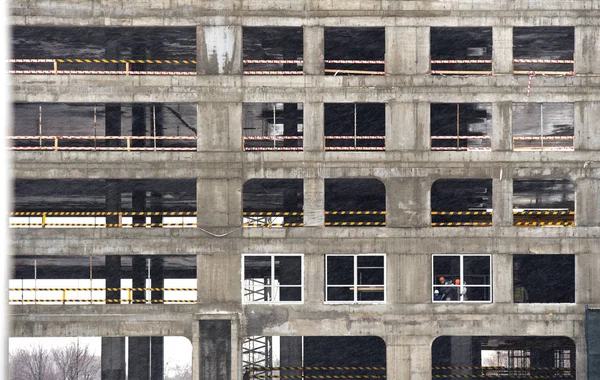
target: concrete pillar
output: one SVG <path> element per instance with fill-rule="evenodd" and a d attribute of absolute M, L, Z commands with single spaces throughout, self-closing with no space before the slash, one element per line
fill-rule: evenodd
<path fill-rule="evenodd" d="M 493 207 L 492 222 L 493 226 L 498 227 L 508 227 L 513 225 L 513 182 L 510 176 L 511 174 L 508 169 L 502 169 L 502 178 L 494 178 L 492 182 L 492 209 Z"/>
<path fill-rule="evenodd" d="M 106 212 L 117 212 L 121 211 L 121 203 L 120 180 L 106 180 L 106 190 L 105 194 Z M 106 224 L 117 225 L 121 223 L 120 217 L 117 215 L 110 215 L 106 217 Z"/>
<path fill-rule="evenodd" d="M 575 62 L 574 67 L 574 71 L 578 74 L 595 74 L 600 73 L 600 26 L 577 26 L 575 29 L 575 37 L 574 58 Z"/>
<path fill-rule="evenodd" d="M 197 38 L 197 72 L 201 75 L 240 75 L 242 72 L 242 27 L 238 25 L 228 25 L 224 26 L 198 26 L 196 34 Z"/>
<path fill-rule="evenodd" d="M 387 337 L 386 342 L 386 377 L 389 379 L 412 379 L 411 375 L 410 360 L 410 345 L 402 344 L 402 341 L 406 338 L 398 336 L 399 337 Z"/>
<path fill-rule="evenodd" d="M 512 26 L 493 26 L 493 49 L 492 60 L 493 58 L 492 69 L 495 74 L 512 74 L 513 70 L 513 30 Z"/>
<path fill-rule="evenodd" d="M 322 305 L 325 298 L 325 291 L 324 293 L 325 285 L 325 256 L 321 254 L 306 254 L 304 257 L 304 272 L 305 276 L 303 284 L 304 286 L 304 305 Z"/>
<path fill-rule="evenodd" d="M 325 220 L 325 205 L 324 182 L 324 178 L 304 178 L 304 226 L 324 226 Z"/>
<path fill-rule="evenodd" d="M 164 287 L 164 257 L 152 257 L 151 260 L 150 270 L 151 286 L 154 289 L 161 289 L 159 290 L 154 290 L 150 293 L 153 301 L 160 301 L 164 300 L 164 290 L 162 290 Z"/>
<path fill-rule="evenodd" d="M 598 206 L 600 203 L 600 179 L 596 178 L 585 178 L 585 177 L 576 181 L 575 198 L 575 225 L 579 227 L 596 227 L 600 226 L 600 209 Z"/>
<path fill-rule="evenodd" d="M 506 254 L 496 254 L 492 256 L 492 299 L 493 303 L 513 303 L 513 256 Z"/>
<path fill-rule="evenodd" d="M 430 74 L 430 36 L 429 27 L 386 27 L 385 36 L 386 43 L 385 66 L 386 75 L 405 75 Z"/>
<path fill-rule="evenodd" d="M 431 188 L 431 183 L 427 178 L 419 177 L 405 177 L 403 178 L 389 178 L 384 181 L 386 188 L 386 223 L 387 227 L 427 227 L 431 225 L 430 208 L 430 204 L 429 200 Z"/>
<path fill-rule="evenodd" d="M 574 134 L 574 150 L 600 150 L 600 102 L 578 102 L 573 106 L 575 107 Z"/>
<path fill-rule="evenodd" d="M 146 212 L 146 190 L 142 184 L 137 182 L 133 184 L 132 197 L 132 205 L 133 211 L 138 212 Z M 139 216 L 132 216 L 132 224 L 138 224 L 142 225 L 146 223 L 146 216 L 143 215 Z"/>
<path fill-rule="evenodd" d="M 159 136 L 164 136 L 164 108 L 162 104 L 153 104 L 151 109 L 152 115 L 152 135 Z M 156 143 L 156 147 L 163 147 L 165 140 L 156 140 L 155 145 Z"/>
<path fill-rule="evenodd" d="M 150 380 L 164 380 L 164 337 L 160 336 L 161 337 L 150 337 L 150 355 L 151 376 Z"/>
<path fill-rule="evenodd" d="M 229 305 L 237 309 L 242 301 L 241 276 L 241 258 L 239 254 L 203 254 L 198 256 L 197 261 L 197 266 L 199 273 L 197 277 L 197 289 L 198 303 L 200 304 L 208 302 L 212 305 Z M 224 310 L 225 306 L 219 309 Z M 205 269 L 210 268 L 210 270 Z"/>
<path fill-rule="evenodd" d="M 198 151 L 203 152 L 228 151 L 241 151 L 242 147 L 242 103 L 209 103 L 203 102 L 198 104 L 198 112 L 197 143 Z"/>
<path fill-rule="evenodd" d="M 113 255 L 106 255 L 105 258 L 105 279 L 107 288 L 121 288 L 121 257 Z M 120 300 L 120 291 L 111 291 L 107 290 L 105 294 L 107 300 L 114 300 L 112 301 Z"/>
<path fill-rule="evenodd" d="M 584 254 L 577 254 L 575 257 L 575 274 L 576 272 L 575 281 L 576 281 L 575 288 L 576 289 L 575 302 L 579 304 L 600 304 L 600 292 L 597 291 L 600 287 L 600 276 L 597 275 L 600 273 L 600 258 L 596 251 Z"/>
<path fill-rule="evenodd" d="M 284 367 L 303 367 L 303 336 L 280 336 L 280 361 L 279 366 Z M 302 371 L 285 371 L 285 376 L 302 376 Z"/>
<path fill-rule="evenodd" d="M 200 320 L 200 380 L 231 380 L 231 357 L 232 353 L 231 336 L 231 321 L 227 320 Z"/>
<path fill-rule="evenodd" d="M 512 151 L 512 102 L 496 102 L 492 104 L 492 139 L 491 143 L 493 151 Z"/>
<path fill-rule="evenodd" d="M 132 288 L 145 288 L 146 286 L 147 267 L 146 262 L 146 258 L 142 256 L 134 256 L 132 259 Z M 141 291 L 133 291 L 132 298 L 134 300 L 144 300 L 146 291 Z"/>
<path fill-rule="evenodd" d="M 105 136 L 122 136 L 121 125 L 121 108 L 120 104 L 107 103 L 105 106 Z M 106 145 L 110 147 L 116 147 L 120 145 L 120 140 L 106 140 Z"/>
<path fill-rule="evenodd" d="M 430 116 L 429 103 L 408 102 L 402 103 L 393 102 L 386 104 L 386 151 L 425 151 L 429 150 L 430 144 Z"/>
<path fill-rule="evenodd" d="M 418 253 L 414 254 L 399 253 L 397 244 L 390 244 L 387 248 L 388 255 L 386 259 L 386 264 L 388 268 L 387 284 L 386 285 L 387 299 L 389 303 L 412 304 L 417 304 L 430 303 L 432 298 L 431 270 L 432 272 L 431 256 Z"/>
<path fill-rule="evenodd" d="M 304 68 L 303 66 L 304 75 L 324 75 L 324 28 L 320 26 L 306 26 L 303 30 L 303 61 Z"/>
<path fill-rule="evenodd" d="M 324 152 L 324 103 L 320 102 L 308 102 L 304 104 L 304 137 L 303 141 L 304 151 L 309 151 Z"/>
<path fill-rule="evenodd" d="M 132 136 L 146 136 L 146 106 L 143 104 L 136 104 L 132 106 Z M 145 140 L 132 140 L 131 145 L 133 147 L 141 147 L 145 146 Z"/>
<path fill-rule="evenodd" d="M 128 380 L 150 380 L 150 337 L 128 337 Z"/>
<path fill-rule="evenodd" d="M 126 380 L 125 352 L 125 337 L 102 337 L 101 346 L 101 380 Z"/>
<path fill-rule="evenodd" d="M 198 227 L 240 227 L 242 223 L 242 179 L 231 178 L 229 179 L 199 179 L 197 183 L 197 204 L 198 214 L 197 219 Z"/>

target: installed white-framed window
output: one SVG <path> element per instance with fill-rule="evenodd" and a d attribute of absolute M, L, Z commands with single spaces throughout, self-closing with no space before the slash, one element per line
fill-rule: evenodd
<path fill-rule="evenodd" d="M 456 255 L 434 254 L 432 258 L 432 302 L 492 302 L 492 264 L 491 255 L 480 255 L 476 254 L 462 255 Z"/>
<path fill-rule="evenodd" d="M 274 255 L 270 254 L 244 254 L 242 257 L 242 295 L 243 303 L 303 303 L 303 255 L 299 254 Z"/>
<path fill-rule="evenodd" d="M 381 254 L 358 254 L 354 255 L 332 254 L 325 257 L 325 303 L 381 303 L 385 302 L 385 285 L 386 281 L 385 268 L 385 255 Z"/>

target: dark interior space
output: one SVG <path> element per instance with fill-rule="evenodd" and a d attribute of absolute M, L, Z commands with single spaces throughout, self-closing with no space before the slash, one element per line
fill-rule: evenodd
<path fill-rule="evenodd" d="M 258 60 L 264 61 L 271 60 L 303 60 L 303 31 L 301 27 L 243 27 L 243 70 L 302 72 L 303 68 L 302 63 L 296 62 L 283 63 L 281 62 L 250 62 Z"/>
<path fill-rule="evenodd" d="M 430 105 L 431 145 L 431 150 L 452 150 L 461 151 L 473 149 L 474 150 L 485 148 L 491 149 L 491 142 L 492 126 L 491 122 L 492 116 L 491 103 L 434 103 Z M 476 139 L 463 137 L 474 137 L 476 136 L 484 136 L 488 138 Z"/>
<path fill-rule="evenodd" d="M 327 226 L 345 226 L 352 225 L 356 226 L 367 225 L 385 225 L 385 220 L 386 200 L 385 185 L 379 179 L 325 179 L 325 221 Z"/>
<path fill-rule="evenodd" d="M 385 103 L 325 103 L 324 110 L 325 134 L 326 150 L 383 150 L 385 146 Z M 366 139 L 365 137 L 381 137 L 381 139 Z M 340 139 L 341 136 L 347 136 L 352 138 L 344 139 Z"/>
<path fill-rule="evenodd" d="M 492 179 L 439 179 L 434 182 L 431 189 L 431 200 L 432 220 L 433 226 L 458 226 L 462 225 L 485 226 L 490 226 L 492 220 L 491 216 L 492 202 Z"/>
<path fill-rule="evenodd" d="M 513 103 L 512 107 L 513 133 L 513 150 L 573 150 L 574 134 L 574 118 L 575 116 L 573 103 Z"/>
<path fill-rule="evenodd" d="M 385 56 L 385 28 L 325 28 L 324 37 L 325 75 L 366 75 L 383 74 L 385 67 L 383 63 Z M 343 63 L 327 62 L 336 60 L 358 60 L 381 61 L 381 63 Z"/>
<path fill-rule="evenodd" d="M 532 225 L 547 225 L 551 226 L 555 225 L 570 226 L 574 225 L 575 187 L 574 183 L 567 179 L 547 180 L 525 179 L 513 179 L 513 209 L 514 216 L 513 220 L 515 225 L 523 226 Z"/>
<path fill-rule="evenodd" d="M 461 28 L 457 27 L 432 27 L 430 30 L 430 49 L 431 60 L 492 60 L 492 27 L 486 27 Z M 493 69 L 491 63 L 431 63 L 431 69 L 437 71 L 441 70 L 458 71 L 476 71 L 489 72 Z"/>
<path fill-rule="evenodd" d="M 243 210 L 245 219 L 251 223 L 260 226 L 270 223 L 270 217 L 283 217 L 283 224 L 297 224 L 303 222 L 303 198 L 304 192 L 302 179 L 254 179 L 246 181 L 243 187 Z M 285 213 L 292 213 L 292 215 L 285 215 Z M 271 213 L 269 217 L 265 213 Z"/>
<path fill-rule="evenodd" d="M 248 151 L 257 150 L 272 150 L 276 151 L 281 150 L 302 150 L 303 144 L 303 103 L 243 103 L 243 123 L 244 149 Z"/>
<path fill-rule="evenodd" d="M 358 302 L 381 301 L 385 300 L 384 288 L 385 284 L 385 259 L 383 255 L 360 255 L 356 256 L 350 255 L 328 255 L 326 258 L 326 276 L 327 284 L 326 301 L 341 302 Z"/>
<path fill-rule="evenodd" d="M 302 301 L 302 260 L 301 256 L 295 255 L 279 255 L 275 256 L 265 255 L 249 256 L 244 256 L 244 280 L 249 281 L 254 281 L 253 285 L 260 283 L 264 287 L 257 288 L 259 292 L 252 292 L 253 286 L 245 286 L 244 291 L 246 301 L 277 301 L 281 302 Z"/>
<path fill-rule="evenodd" d="M 575 256 L 562 254 L 542 255 L 535 255 L 515 255 L 513 258 L 513 281 L 514 303 L 575 303 Z"/>
<path fill-rule="evenodd" d="M 533 59 L 556 60 L 574 60 L 574 27 L 513 27 L 513 55 L 514 59 Z M 558 64 L 546 63 L 524 63 L 514 62 L 514 71 L 554 71 L 569 72 L 573 71 L 574 63 L 562 63 Z"/>
<path fill-rule="evenodd" d="M 385 370 L 380 370 L 386 366 L 386 347 L 385 343 L 381 338 L 373 336 L 339 336 L 335 337 L 329 336 L 304 337 L 304 367 L 362 367 L 362 370 L 339 370 L 339 369 L 323 371 L 319 371 L 316 375 L 327 376 L 367 376 L 372 379 L 372 376 L 380 376 L 382 379 L 386 374 Z M 371 366 L 371 370 L 364 369 Z M 377 366 L 379 370 L 372 369 Z"/>

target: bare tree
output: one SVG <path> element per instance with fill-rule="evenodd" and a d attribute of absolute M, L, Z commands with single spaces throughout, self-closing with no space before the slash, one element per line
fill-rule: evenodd
<path fill-rule="evenodd" d="M 39 345 L 30 350 L 20 349 L 9 355 L 9 362 L 10 380 L 53 380 L 55 376 L 51 360 L 51 356 L 49 351 L 41 346 Z"/>
<path fill-rule="evenodd" d="M 99 378 L 100 368 L 100 361 L 98 357 L 93 354 L 87 345 L 81 345 L 78 340 L 66 347 L 58 349 L 53 349 L 52 354 L 57 369 L 61 379 L 68 380 L 94 380 Z"/>
<path fill-rule="evenodd" d="M 165 380 L 192 380 L 192 371 L 191 364 L 177 365 L 172 365 L 169 363 L 166 364 L 168 374 L 165 376 Z"/>

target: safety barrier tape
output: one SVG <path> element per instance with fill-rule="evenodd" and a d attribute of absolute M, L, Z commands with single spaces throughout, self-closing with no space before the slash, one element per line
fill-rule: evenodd
<path fill-rule="evenodd" d="M 491 147 L 432 147 L 431 150 L 434 151 L 492 151 Z"/>
<path fill-rule="evenodd" d="M 302 227 L 305 225 L 302 223 L 244 223 L 243 226 L 246 227 Z"/>
<path fill-rule="evenodd" d="M 9 147 L 8 150 L 21 151 L 197 151 L 197 148 L 193 147 L 155 147 L 157 148 L 149 147 L 79 147 Z"/>
<path fill-rule="evenodd" d="M 470 369 L 493 370 L 521 371 L 531 370 L 560 371 L 575 370 L 575 368 L 561 367 L 530 367 L 510 368 L 502 366 L 433 366 L 432 369 L 435 370 L 440 370 L 463 369 Z"/>
<path fill-rule="evenodd" d="M 326 136 L 323 138 L 328 139 L 353 140 L 355 139 L 360 140 L 385 140 L 385 136 L 371 136 L 363 135 L 365 136 L 360 136 L 356 135 L 358 136 Z"/>
<path fill-rule="evenodd" d="M 250 367 L 246 370 L 253 371 L 263 371 L 286 370 L 322 370 L 326 371 L 341 370 L 367 370 L 382 371 L 386 370 L 386 367 L 379 367 L 375 366 L 373 367 L 367 366 L 365 367 L 361 366 L 355 367 L 357 366 L 314 366 L 300 367 L 289 366 L 285 367 Z"/>
<path fill-rule="evenodd" d="M 8 74 L 48 74 L 55 75 L 53 74 L 82 75 L 162 75 L 185 76 L 190 76 L 197 75 L 197 72 L 171 71 L 109 71 L 87 70 L 14 70 L 10 70 Z"/>
<path fill-rule="evenodd" d="M 515 63 L 544 63 L 565 64 L 572 64 L 576 61 L 572 60 L 564 60 L 544 59 L 513 59 L 514 64 Z"/>
<path fill-rule="evenodd" d="M 434 139 L 446 139 L 450 140 L 465 139 L 490 139 L 493 137 L 489 136 L 432 136 L 429 138 Z"/>
<path fill-rule="evenodd" d="M 326 216 L 327 215 L 386 215 L 386 211 L 325 211 Z"/>
<path fill-rule="evenodd" d="M 131 212 L 123 211 L 125 212 L 116 211 L 112 212 L 102 211 L 83 212 L 79 211 L 70 212 L 54 211 L 49 212 L 31 211 L 26 211 L 22 212 L 10 212 L 9 216 L 39 216 L 43 215 L 50 216 L 114 216 L 118 215 L 125 216 L 197 216 L 197 211 L 181 212 Z"/>
<path fill-rule="evenodd" d="M 68 299 L 65 300 L 59 299 L 10 299 L 9 302 L 48 303 L 94 303 L 92 302 L 101 303 L 170 303 L 197 303 L 197 300 L 138 300 L 116 299 L 102 300 Z"/>
<path fill-rule="evenodd" d="M 514 225 L 517 226 L 574 226 L 574 222 L 572 221 L 551 221 L 545 222 L 539 221 L 541 222 L 535 221 L 526 221 L 522 222 L 515 222 Z"/>
<path fill-rule="evenodd" d="M 244 76 L 245 75 L 302 75 L 305 74 L 301 71 L 257 71 L 253 70 L 255 71 L 243 71 Z"/>
<path fill-rule="evenodd" d="M 11 63 L 52 63 L 56 62 L 56 59 L 9 59 L 8 62 Z"/>
<path fill-rule="evenodd" d="M 456 74 L 461 75 L 493 75 L 493 71 L 478 71 L 456 70 L 431 70 L 431 74 L 434 75 L 452 75 Z"/>
<path fill-rule="evenodd" d="M 492 222 L 443 222 L 441 223 L 431 223 L 432 228 L 433 227 L 443 227 L 462 226 L 466 226 L 483 227 L 492 226 Z"/>
<path fill-rule="evenodd" d="M 513 140 L 517 141 L 526 140 L 565 140 L 574 139 L 574 136 L 520 136 L 516 137 L 513 137 Z"/>
<path fill-rule="evenodd" d="M 250 375 L 250 378 L 259 379 L 383 379 L 387 377 L 384 375 Z"/>
<path fill-rule="evenodd" d="M 294 212 L 274 211 L 270 211 L 268 212 L 243 212 L 244 217 L 245 216 L 297 216 L 305 214 L 302 212 Z"/>
<path fill-rule="evenodd" d="M 244 135 L 243 140 L 302 140 L 304 136 L 283 136 L 279 135 L 277 136 L 245 136 Z"/>
<path fill-rule="evenodd" d="M 192 59 L 189 60 L 185 59 L 165 59 L 161 60 L 143 59 L 109 59 L 87 58 L 76 59 L 74 58 L 57 58 L 53 59 L 9 59 L 9 63 L 51 63 L 55 62 L 64 63 L 133 63 L 156 64 L 196 64 L 196 60 Z"/>
<path fill-rule="evenodd" d="M 324 72 L 327 73 L 334 73 L 334 76 L 338 74 L 338 73 L 349 74 L 370 75 L 386 75 L 385 71 L 378 71 L 356 70 L 334 69 L 325 69 Z"/>
<path fill-rule="evenodd" d="M 197 291 L 197 288 L 9 288 L 9 291 L 134 291 L 132 292 L 141 291 Z"/>
<path fill-rule="evenodd" d="M 253 59 L 249 59 L 247 60 L 243 60 L 244 65 L 245 64 L 303 64 L 303 60 L 297 60 L 281 59 L 269 60 Z"/>
<path fill-rule="evenodd" d="M 539 211 L 535 210 L 537 211 L 515 211 L 514 210 L 513 215 L 573 215 L 576 213 L 573 211 L 568 211 L 564 210 L 558 211 Z"/>
<path fill-rule="evenodd" d="M 431 215 L 492 215 L 492 212 L 488 211 L 433 211 L 432 210 Z"/>
<path fill-rule="evenodd" d="M 532 79 L 535 75 L 535 72 L 531 72 L 529 75 L 528 79 L 527 90 L 527 95 L 529 98 L 531 90 L 531 85 Z"/>
<path fill-rule="evenodd" d="M 387 222 L 325 222 L 325 226 L 385 226 Z"/>
<path fill-rule="evenodd" d="M 431 64 L 491 64 L 493 60 L 478 60 L 480 59 L 474 60 L 464 60 L 458 59 L 460 60 L 431 60 Z"/>
<path fill-rule="evenodd" d="M 325 150 L 336 151 L 385 151 L 385 147 L 325 147 Z"/>
<path fill-rule="evenodd" d="M 118 224 L 88 223 L 90 224 L 82 223 L 10 223 L 10 227 L 38 226 L 49 227 L 176 227 L 197 226 L 197 223 L 150 223 Z"/>
<path fill-rule="evenodd" d="M 246 151 L 302 151 L 304 147 L 244 147 L 245 152 Z"/>
<path fill-rule="evenodd" d="M 574 147 L 573 146 L 551 147 L 547 147 L 535 146 L 529 147 L 525 146 L 523 147 L 514 147 L 513 150 L 516 151 L 574 151 Z"/>
<path fill-rule="evenodd" d="M 565 376 L 543 375 L 512 375 L 508 376 L 502 375 L 493 375 L 464 374 L 460 375 L 432 375 L 433 378 L 453 378 L 458 379 L 462 378 L 479 379 L 534 379 L 575 379 L 575 376 Z"/>
<path fill-rule="evenodd" d="M 88 139 L 97 140 L 125 140 L 129 139 L 134 140 L 197 140 L 197 136 L 8 136 L 7 138 L 10 140 L 40 140 L 38 139 L 47 140 L 61 139 L 68 140 L 84 140 Z"/>
<path fill-rule="evenodd" d="M 326 63 L 335 64 L 385 64 L 385 60 L 325 60 L 324 62 Z"/>

